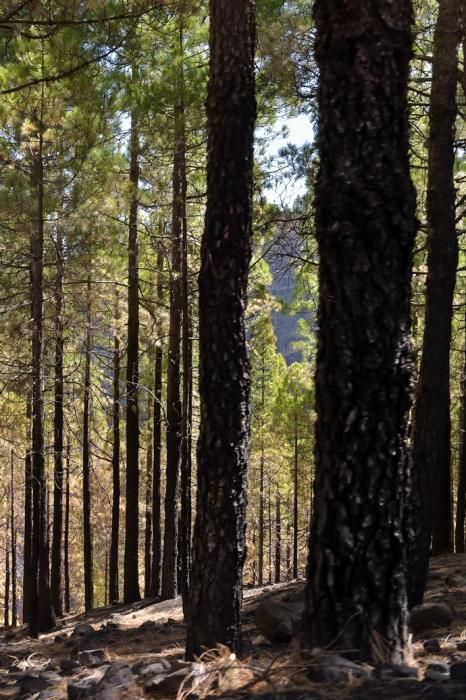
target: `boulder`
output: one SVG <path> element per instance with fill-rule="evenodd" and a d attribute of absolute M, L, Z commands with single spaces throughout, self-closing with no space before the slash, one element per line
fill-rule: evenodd
<path fill-rule="evenodd" d="M 89 623 L 84 622 L 77 624 L 73 631 L 72 636 L 79 637 L 89 636 L 95 633 L 95 630 Z"/>
<path fill-rule="evenodd" d="M 446 577 L 445 582 L 449 588 L 462 588 L 466 587 L 466 579 L 463 575 L 456 573 Z"/>
<path fill-rule="evenodd" d="M 290 640 L 300 624 L 304 606 L 300 603 L 287 603 L 279 601 L 265 600 L 260 604 L 255 612 L 255 623 L 258 630 L 271 642 L 286 642 Z"/>
<path fill-rule="evenodd" d="M 438 627 L 449 627 L 455 616 L 453 609 L 447 603 L 427 603 L 414 607 L 411 611 L 409 622 L 410 627 L 414 633 L 416 633 Z"/>
<path fill-rule="evenodd" d="M 320 654 L 312 658 L 309 663 L 307 674 L 311 681 L 319 683 L 339 684 L 345 684 L 355 679 L 364 679 L 369 678 L 371 671 L 368 667 L 354 662 L 336 654 Z"/>

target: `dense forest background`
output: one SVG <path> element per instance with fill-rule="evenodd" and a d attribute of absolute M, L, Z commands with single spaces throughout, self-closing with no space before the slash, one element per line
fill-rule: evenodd
<path fill-rule="evenodd" d="M 34 546 L 43 570 L 48 569 L 55 612 L 88 609 L 118 600 L 133 602 L 141 596 L 175 597 L 189 581 L 194 494 L 196 487 L 195 452 L 199 429 L 198 368 L 198 277 L 206 195 L 206 96 L 208 73 L 208 2 L 147 1 L 81 1 L 0 3 L 0 416 L 0 597 L 6 625 L 30 620 L 30 585 L 41 572 L 30 570 Z M 313 204 L 318 155 L 315 147 L 317 70 L 313 58 L 313 23 L 307 0 L 259 0 L 256 62 L 257 118 L 254 172 L 253 254 L 249 277 L 247 335 L 252 370 L 250 459 L 248 481 L 246 585 L 295 579 L 305 574 L 314 471 L 314 378 L 316 354 L 318 264 Z M 412 300 L 415 360 L 423 381 L 414 413 L 414 459 L 429 461 L 438 480 L 433 519 L 435 552 L 464 551 L 466 487 L 466 384 L 465 261 L 466 158 L 464 35 L 450 3 L 421 0 L 415 3 L 415 39 L 409 84 L 411 172 L 417 194 L 419 229 L 415 250 Z M 433 133 L 447 119 L 454 125 L 454 178 L 448 177 L 448 150 L 428 156 Z M 297 115 L 308 127 L 307 142 L 274 148 L 273 143 Z M 451 192 L 455 198 L 452 221 L 443 227 L 443 237 L 428 236 L 428 221 L 445 214 Z M 33 630 L 51 626 L 47 617 L 33 621 Z M 434 90 L 436 65 L 443 78 Z"/>

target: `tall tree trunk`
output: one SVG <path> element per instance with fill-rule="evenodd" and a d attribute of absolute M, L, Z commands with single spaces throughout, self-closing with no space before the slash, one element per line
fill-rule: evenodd
<path fill-rule="evenodd" d="M 41 114 L 38 125 L 38 152 L 34 155 L 33 172 L 33 187 L 36 193 L 37 208 L 31 229 L 31 284 L 32 326 L 32 443 L 31 460 L 32 482 L 32 505 L 33 509 L 31 551 L 31 583 L 29 615 L 29 625 L 31 636 L 50 630 L 55 623 L 49 580 L 49 552 L 46 475 L 44 457 L 44 408 L 43 385 L 43 294 L 44 222 L 44 127 Z"/>
<path fill-rule="evenodd" d="M 465 325 L 464 357 L 463 374 L 461 385 L 461 404 L 459 424 L 460 444 L 460 449 L 458 469 L 457 503 L 456 516 L 455 539 L 455 548 L 457 553 L 465 553 L 465 528 L 466 506 L 466 323 Z"/>
<path fill-rule="evenodd" d="M 153 437 L 153 432 L 151 424 L 151 400 L 149 396 L 147 412 L 148 418 L 148 438 L 146 462 L 146 478 L 145 501 L 145 530 L 144 553 L 144 596 L 148 598 L 151 594 L 151 556 L 152 534 L 152 509 L 153 449 L 152 441 Z"/>
<path fill-rule="evenodd" d="M 210 0 L 210 75 L 207 104 L 208 157 L 207 172 L 207 205 L 205 227 L 201 250 L 201 269 L 199 279 L 200 395 L 201 415 L 198 458 L 197 516 L 194 530 L 192 574 L 187 624 L 187 658 L 201 653 L 203 647 L 212 648 L 219 642 L 238 652 L 241 645 L 240 611 L 242 592 L 242 573 L 245 556 L 245 532 L 247 465 L 249 436 L 249 399 L 250 375 L 244 324 L 251 245 L 253 143 L 256 110 L 254 72 L 255 0 Z"/>
<path fill-rule="evenodd" d="M 177 592 L 177 560 L 178 552 L 177 542 L 178 534 L 177 530 L 182 421 L 182 405 L 180 391 L 182 299 L 182 242 L 183 222 L 185 215 L 185 153 L 184 130 L 184 108 L 181 101 L 175 107 L 175 143 L 173 173 L 172 245 L 171 252 L 169 342 L 167 372 L 167 423 L 166 446 L 167 451 L 164 532 L 162 579 L 162 599 L 170 599 L 175 597 Z"/>
<path fill-rule="evenodd" d="M 119 600 L 119 541 L 120 519 L 120 364 L 121 360 L 120 353 L 119 324 L 119 298 L 116 294 L 114 343 L 113 358 L 113 417 L 112 470 L 112 510 L 109 573 L 109 602 L 113 603 Z"/>
<path fill-rule="evenodd" d="M 280 494 L 277 488 L 276 501 L 275 531 L 275 583 L 279 583 L 281 578 L 281 507 Z"/>
<path fill-rule="evenodd" d="M 90 445 L 90 413 L 91 391 L 91 346 L 92 340 L 91 319 L 91 276 L 87 278 L 87 302 L 85 347 L 84 351 L 85 357 L 83 420 L 82 453 L 82 467 L 83 471 L 82 480 L 83 516 L 84 575 L 85 599 L 85 607 L 86 611 L 93 609 L 93 548 L 91 522 L 91 498 L 90 475 L 91 462 Z"/>
<path fill-rule="evenodd" d="M 23 555 L 23 614 L 22 612 L 23 623 L 29 623 L 30 611 L 32 577 L 31 566 L 32 544 L 32 464 L 31 456 L 32 420 L 32 395 L 28 394 L 26 402 L 26 423 L 27 427 L 26 444 L 27 445 L 24 463 L 24 532 Z"/>
<path fill-rule="evenodd" d="M 64 272 L 63 243 L 61 231 L 58 227 L 56 244 L 57 270 L 55 293 L 55 375 L 54 398 L 54 498 L 53 521 L 53 532 L 51 558 L 51 589 L 52 599 L 56 615 L 62 616 L 62 563 L 63 517 L 63 394 L 64 390 L 63 381 L 63 349 L 64 345 L 63 332 L 63 308 L 64 304 L 63 293 Z"/>
<path fill-rule="evenodd" d="M 162 438 L 162 390 L 163 368 L 163 343 L 162 338 L 163 332 L 160 311 L 163 300 L 163 276 L 164 256 L 161 247 L 157 255 L 157 322 L 156 326 L 157 336 L 155 347 L 154 401 L 153 412 L 153 447 L 154 451 L 153 462 L 152 507 L 152 550 L 151 595 L 158 598 L 161 594 L 161 545 L 162 541 L 161 528 L 161 460 Z"/>
<path fill-rule="evenodd" d="M 461 37 L 461 16 L 463 0 L 440 0 L 438 18 L 434 36 L 432 75 L 429 118 L 430 128 L 428 151 L 427 213 L 428 233 L 428 266 L 424 334 L 417 399 L 413 450 L 415 511 L 412 517 L 415 536 L 410 554 L 409 603 L 414 606 L 422 601 L 428 569 L 428 561 L 432 537 L 432 552 L 438 554 L 452 550 L 450 410 L 450 356 L 452 308 L 458 258 L 455 216 L 454 157 L 454 128 L 457 112 L 456 98 L 458 63 L 458 48 Z"/>
<path fill-rule="evenodd" d="M 264 511 L 265 507 L 264 490 L 264 462 L 263 447 L 262 445 L 259 472 L 259 514 L 258 537 L 258 584 L 260 587 L 263 583 L 263 571 L 264 549 Z"/>
<path fill-rule="evenodd" d="M 12 448 L 11 452 L 10 465 L 10 532 L 11 554 L 11 623 L 13 627 L 17 627 L 17 595 L 16 591 L 17 581 L 17 568 L 16 545 L 16 523 L 14 501 L 14 452 Z"/>
<path fill-rule="evenodd" d="M 9 616 L 10 606 L 10 547 L 9 536 L 10 530 L 9 515 L 5 519 L 5 569 L 4 588 L 4 626 L 9 628 L 10 620 Z"/>
<path fill-rule="evenodd" d="M 271 486 L 271 482 L 269 477 L 268 486 L 268 583 L 271 584 L 272 582 L 272 507 Z"/>
<path fill-rule="evenodd" d="M 71 448 L 69 438 L 68 439 L 66 449 L 66 475 L 65 498 L 64 534 L 64 609 L 66 613 L 70 612 L 71 605 L 70 596 L 70 581 L 69 558 L 69 534 L 70 512 L 70 456 Z"/>
<path fill-rule="evenodd" d="M 138 119 L 134 108 L 131 114 L 130 149 L 130 176 L 131 196 L 129 218 L 128 263 L 128 307 L 127 384 L 126 439 L 127 452 L 126 483 L 125 551 L 124 556 L 124 602 L 129 603 L 140 599 L 138 554 L 139 550 L 139 402 L 138 398 L 139 372 L 139 286 L 138 263 L 138 208 L 139 158 L 139 136 Z M 138 69 L 133 65 L 132 74 L 132 82 L 137 85 L 138 77 Z"/>
<path fill-rule="evenodd" d="M 412 364 L 410 317 L 412 253 L 416 233 L 415 194 L 410 178 L 407 106 L 407 89 L 412 43 L 412 6 L 405 0 L 394 0 L 381 6 L 371 0 L 348 3 L 337 0 L 315 0 L 316 54 L 320 77 L 318 96 L 320 168 L 316 186 L 316 227 L 320 264 L 319 331 L 316 382 L 316 460 L 315 511 L 309 543 L 310 549 L 302 645 L 351 651 L 361 660 L 375 660 L 378 640 L 383 640 L 386 662 L 404 660 L 407 641 L 406 612 L 406 581 L 407 507 L 409 471 L 408 423 L 411 404 Z"/>
<path fill-rule="evenodd" d="M 294 410 L 294 452 L 293 489 L 293 579 L 296 579 L 298 575 L 298 540 L 299 520 L 298 497 L 298 466 L 299 462 L 298 439 L 298 428 L 297 409 Z M 295 401 L 297 401 L 297 397 L 295 397 Z"/>

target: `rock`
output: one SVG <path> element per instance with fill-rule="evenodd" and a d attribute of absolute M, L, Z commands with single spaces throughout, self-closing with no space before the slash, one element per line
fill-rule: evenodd
<path fill-rule="evenodd" d="M 155 662 L 143 667 L 138 674 L 144 681 L 146 681 L 155 676 L 167 673 L 173 670 L 172 669 L 169 663 Z"/>
<path fill-rule="evenodd" d="M 405 678 L 413 678 L 417 679 L 419 676 L 419 672 L 417 668 L 403 664 L 381 664 L 376 669 L 377 675 L 382 679 Z"/>
<path fill-rule="evenodd" d="M 436 638 L 432 638 L 434 639 L 429 639 L 423 642 L 423 647 L 426 652 L 433 654 L 437 654 L 441 653 L 441 647 L 440 640 Z"/>
<path fill-rule="evenodd" d="M 266 600 L 259 605 L 255 613 L 255 624 L 259 631 L 268 639 L 272 642 L 285 642 L 290 640 L 301 619 L 303 611 L 303 605 L 296 603 L 287 603 L 276 601 Z"/>
<path fill-rule="evenodd" d="M 163 674 L 155 676 L 148 681 L 144 685 L 145 690 L 159 694 L 165 697 L 168 695 L 176 695 L 182 683 L 190 673 L 190 669 L 186 668 L 187 669 L 181 669 L 169 674 Z"/>
<path fill-rule="evenodd" d="M 450 675 L 452 680 L 457 680 L 466 681 L 466 661 L 461 661 L 452 664 L 450 668 Z"/>
<path fill-rule="evenodd" d="M 54 637 L 54 643 L 62 643 L 67 641 L 68 640 L 68 636 L 66 634 L 62 633 L 63 634 L 59 634 Z"/>
<path fill-rule="evenodd" d="M 90 698 L 94 689 L 98 686 L 99 678 L 95 676 L 90 676 L 88 677 L 74 680 L 69 682 L 67 686 L 68 700 L 80 700 L 83 698 Z"/>
<path fill-rule="evenodd" d="M 450 675 L 449 673 L 439 672 L 441 671 L 426 670 L 424 678 L 428 681 L 449 681 L 450 679 Z"/>
<path fill-rule="evenodd" d="M 92 650 L 86 650 L 79 652 L 78 657 L 80 665 L 90 667 L 95 667 L 100 666 L 107 661 L 106 653 L 104 649 L 94 649 Z"/>
<path fill-rule="evenodd" d="M 459 574 L 453 574 L 446 577 L 445 582 L 449 588 L 462 588 L 466 587 L 466 579 L 463 575 Z"/>
<path fill-rule="evenodd" d="M 88 623 L 82 622 L 75 627 L 73 631 L 72 636 L 82 637 L 91 635 L 95 633 L 95 629 Z"/>
<path fill-rule="evenodd" d="M 369 677 L 371 672 L 368 667 L 358 664 L 336 654 L 323 654 L 313 658 L 310 660 L 307 674 L 311 681 L 320 683 L 344 684 L 355 678 L 363 679 Z"/>
<path fill-rule="evenodd" d="M 67 674 L 73 673 L 79 666 L 78 662 L 76 660 L 68 658 L 64 658 L 60 660 L 60 668 L 62 672 L 62 673 Z"/>
<path fill-rule="evenodd" d="M 152 620 L 146 620 L 138 627 L 138 631 L 142 631 L 155 630 L 157 626 L 156 622 Z"/>
<path fill-rule="evenodd" d="M 427 603 L 414 607 L 411 611 L 409 622 L 412 631 L 416 633 L 421 631 L 430 629 L 436 627 L 449 627 L 454 619 L 454 612 L 452 608 L 445 603 Z"/>
<path fill-rule="evenodd" d="M 127 690 L 133 686 L 134 678 L 130 668 L 125 662 L 115 662 L 110 664 L 102 678 L 91 695 L 96 700 L 118 700 L 124 696 Z M 131 697 L 136 698 L 132 693 Z"/>
<path fill-rule="evenodd" d="M 38 674 L 26 673 L 22 678 L 20 686 L 22 695 L 33 695 L 42 691 L 48 688 L 52 685 L 53 681 L 51 677 L 45 674 Z"/>
<path fill-rule="evenodd" d="M 139 674 L 144 669 L 154 664 L 158 664 L 162 666 L 164 670 L 164 672 L 172 670 L 171 663 L 164 657 L 155 655 L 148 657 L 139 659 L 132 665 L 131 669 L 133 673 Z"/>

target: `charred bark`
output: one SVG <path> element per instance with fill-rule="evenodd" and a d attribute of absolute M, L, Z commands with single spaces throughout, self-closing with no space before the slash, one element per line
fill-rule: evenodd
<path fill-rule="evenodd" d="M 200 391 L 201 420 L 198 447 L 198 481 L 196 517 L 194 532 L 191 586 L 187 619 L 187 658 L 201 653 L 203 647 L 212 648 L 219 642 L 238 652 L 241 645 L 240 612 L 245 544 L 246 491 L 249 432 L 249 403 L 250 371 L 246 343 L 244 321 L 251 247 L 253 144 L 256 109 L 254 72 L 255 0 L 210 0 L 210 75 L 207 104 L 208 126 L 207 204 L 204 234 L 201 249 L 201 269 L 199 277 Z"/>
<path fill-rule="evenodd" d="M 113 603 L 119 600 L 119 541 L 120 519 L 120 399 L 120 363 L 119 314 L 119 301 L 117 295 L 116 299 L 115 322 L 113 361 L 113 417 L 112 466 L 112 510 L 109 570 L 109 602 Z"/>
<path fill-rule="evenodd" d="M 87 280 L 86 327 L 84 355 L 85 353 L 83 420 L 82 449 L 82 487 L 83 509 L 83 539 L 85 606 L 86 611 L 92 609 L 94 596 L 93 585 L 93 549 L 91 515 L 91 496 L 90 475 L 91 463 L 90 440 L 90 414 L 91 392 L 91 348 L 92 344 L 91 309 L 91 280 L 90 275 Z"/>
<path fill-rule="evenodd" d="M 410 178 L 408 151 L 407 86 L 412 45 L 412 7 L 406 0 L 380 4 L 365 0 L 350 4 L 340 0 L 317 0 L 315 4 L 316 55 L 320 76 L 318 96 L 320 165 L 316 188 L 316 226 L 320 263 L 319 331 L 316 382 L 316 471 L 314 516 L 312 525 L 302 644 L 305 648 L 327 647 L 353 654 L 362 660 L 375 660 L 378 641 L 383 640 L 386 661 L 403 661 L 407 642 L 406 581 L 407 508 L 409 475 L 408 423 L 411 404 L 412 368 L 410 317 L 412 253 L 416 233 L 415 194 Z"/>

